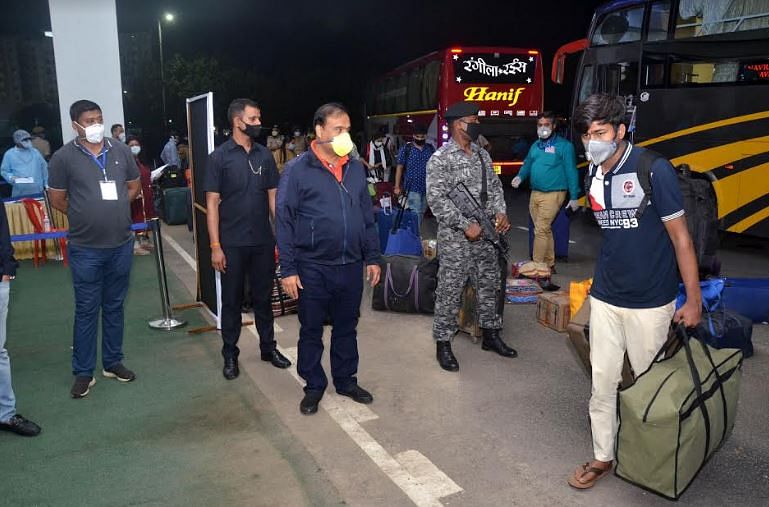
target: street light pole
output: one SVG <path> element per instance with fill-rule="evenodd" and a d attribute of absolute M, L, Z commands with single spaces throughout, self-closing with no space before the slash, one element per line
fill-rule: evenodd
<path fill-rule="evenodd" d="M 164 75 L 164 53 L 163 48 L 162 25 L 163 20 L 170 22 L 174 21 L 174 14 L 168 13 L 163 14 L 162 18 L 158 18 L 157 22 L 159 46 L 160 66 L 161 89 L 162 101 L 162 112 L 163 130 L 165 131 L 168 126 L 166 107 L 166 89 Z"/>
<path fill-rule="evenodd" d="M 162 28 L 162 24 L 160 18 L 157 22 L 159 44 L 160 64 L 161 91 L 162 97 L 162 112 L 163 130 L 167 129 L 166 106 L 166 95 L 164 75 L 164 60 L 163 47 Z"/>

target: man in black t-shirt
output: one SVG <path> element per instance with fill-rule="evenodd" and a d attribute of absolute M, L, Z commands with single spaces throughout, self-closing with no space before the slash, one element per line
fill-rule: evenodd
<path fill-rule="evenodd" d="M 221 273 L 221 329 L 223 341 L 224 377 L 230 381 L 239 375 L 237 343 L 240 335 L 244 277 L 248 276 L 256 326 L 260 339 L 261 359 L 272 363 L 277 368 L 288 368 L 291 363 L 275 347 L 271 298 L 275 269 L 275 241 L 270 221 L 275 212 L 275 202 L 279 176 L 275 162 L 268 149 L 255 142 L 261 131 L 261 112 L 257 104 L 249 99 L 236 99 L 228 107 L 228 116 L 232 124 L 232 137 L 220 146 L 209 156 L 205 183 L 208 231 L 211 243 L 213 269 Z"/>

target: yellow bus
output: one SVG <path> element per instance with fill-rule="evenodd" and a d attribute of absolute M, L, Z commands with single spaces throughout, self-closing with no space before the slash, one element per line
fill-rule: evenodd
<path fill-rule="evenodd" d="M 650 148 L 669 158 L 674 165 L 688 164 L 693 171 L 712 182 L 718 201 L 718 215 L 722 230 L 769 238 L 769 0 L 618 0 L 601 5 L 595 12 L 586 38 L 562 46 L 556 54 L 551 71 L 553 81 L 563 84 L 567 55 L 580 52 L 571 110 L 590 93 L 604 92 L 624 96 L 628 109 L 629 130 L 632 142 Z"/>

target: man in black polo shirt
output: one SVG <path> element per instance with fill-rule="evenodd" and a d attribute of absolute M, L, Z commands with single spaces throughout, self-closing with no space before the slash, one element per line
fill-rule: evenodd
<path fill-rule="evenodd" d="M 96 363 L 98 318 L 101 311 L 103 376 L 125 382 L 134 381 L 135 374 L 123 366 L 124 301 L 127 293 L 133 252 L 130 205 L 140 192 L 140 175 L 134 157 L 127 145 L 111 138 L 105 138 L 102 111 L 98 105 L 88 100 L 80 100 L 71 105 L 70 112 L 73 127 L 78 137 L 55 152 L 49 164 L 49 195 L 52 206 L 67 214 L 69 225 L 69 257 L 75 296 L 75 312 L 72 367 L 75 380 L 71 392 L 72 398 L 83 398 L 95 382 L 93 373 Z"/>
<path fill-rule="evenodd" d="M 275 268 L 275 242 L 270 220 L 275 214 L 275 201 L 279 176 L 275 162 L 269 150 L 255 142 L 261 131 L 261 114 L 258 105 L 250 99 L 236 99 L 228 107 L 228 116 L 232 125 L 232 137 L 216 149 L 209 158 L 205 183 L 208 231 L 211 243 L 213 268 L 221 273 L 222 300 L 221 323 L 224 364 L 223 375 L 228 381 L 239 376 L 237 343 L 240 335 L 244 277 L 248 275 L 256 327 L 260 338 L 261 359 L 272 363 L 277 368 L 287 368 L 292 363 L 275 348 L 271 297 Z"/>

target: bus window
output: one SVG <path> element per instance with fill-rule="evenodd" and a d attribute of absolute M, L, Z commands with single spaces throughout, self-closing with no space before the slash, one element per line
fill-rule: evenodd
<path fill-rule="evenodd" d="M 644 62 L 641 82 L 643 87 L 656 87 L 664 85 L 665 65 L 665 61 L 656 58 L 648 57 Z"/>
<path fill-rule="evenodd" d="M 638 76 L 638 62 L 620 62 L 618 63 L 608 64 L 598 66 L 600 83 L 602 92 L 623 96 L 635 95 L 636 91 Z"/>
<path fill-rule="evenodd" d="M 735 61 L 707 62 L 696 61 L 698 62 L 676 62 L 671 65 L 671 85 L 705 85 L 715 83 L 732 83 L 737 81 L 739 67 L 739 63 Z"/>
<path fill-rule="evenodd" d="M 421 105 L 421 101 L 422 85 L 421 87 L 422 74 L 424 67 L 420 66 L 412 70 L 409 75 L 408 88 L 408 110 L 411 111 L 422 109 Z"/>
<path fill-rule="evenodd" d="M 396 87 L 397 91 L 395 99 L 395 111 L 404 112 L 408 110 L 408 91 L 409 77 L 405 72 L 399 76 L 398 75 Z"/>
<path fill-rule="evenodd" d="M 419 109 L 428 109 L 433 107 L 438 101 L 438 87 L 441 65 L 440 61 L 435 60 L 427 64 L 424 70 L 423 78 L 422 101 L 422 107 Z"/>
<path fill-rule="evenodd" d="M 578 103 L 582 103 L 586 98 L 594 92 L 594 86 L 593 69 L 592 65 L 586 65 L 583 69 L 582 75 L 579 86 L 579 94 Z"/>
<path fill-rule="evenodd" d="M 652 4 L 650 11 L 647 38 L 648 41 L 653 41 L 666 40 L 668 37 L 668 32 L 671 8 L 669 0 Z"/>
<path fill-rule="evenodd" d="M 621 10 L 606 15 L 598 25 L 591 39 L 591 44 L 595 46 L 639 41 L 641 38 L 641 30 L 643 19 L 644 7 L 640 6 Z"/>
<path fill-rule="evenodd" d="M 680 0 L 675 33 L 675 38 L 681 38 L 696 37 L 716 34 L 751 30 L 769 27 L 769 0 Z"/>

